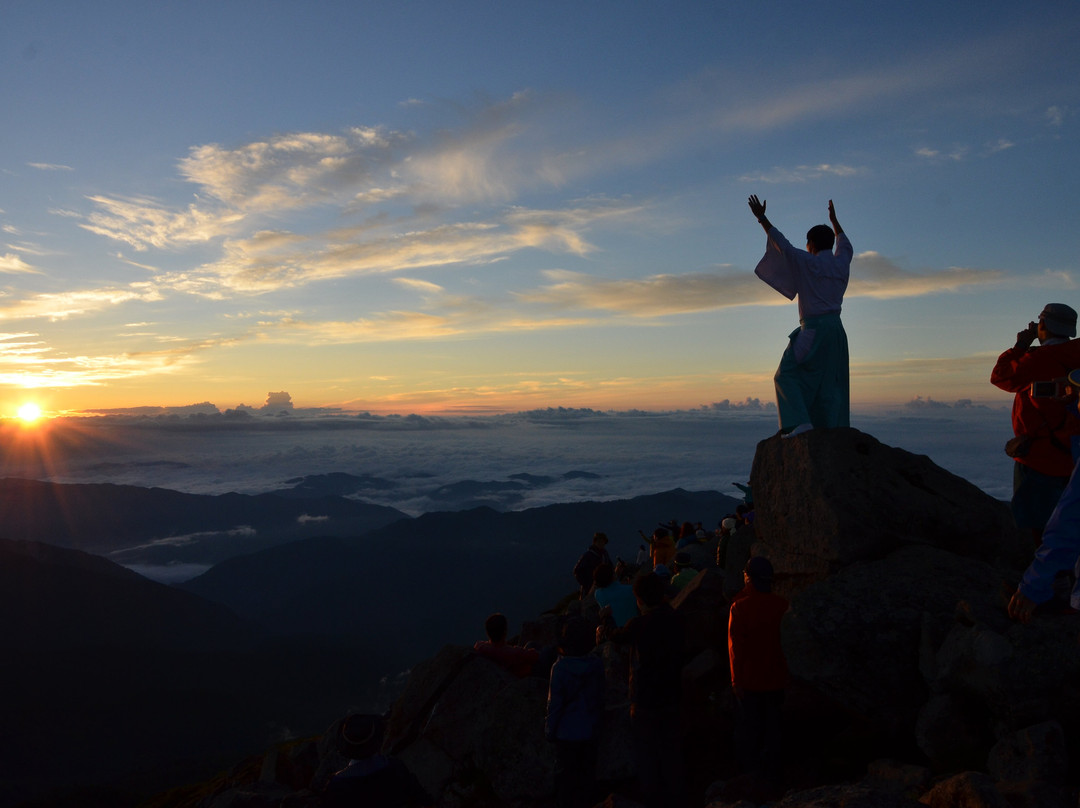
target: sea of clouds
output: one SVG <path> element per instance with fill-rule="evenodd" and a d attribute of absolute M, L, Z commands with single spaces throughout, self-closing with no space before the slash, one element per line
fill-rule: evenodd
<path fill-rule="evenodd" d="M 541 485 L 525 485 L 512 502 L 515 510 L 561 502 L 616 499 L 675 489 L 714 490 L 740 497 L 734 482 L 747 483 L 757 442 L 776 433 L 776 418 L 773 406 L 715 406 L 698 410 L 660 413 L 552 409 L 489 417 L 448 417 L 348 415 L 298 411 L 277 416 L 205 412 L 153 416 L 111 416 L 54 422 L 49 436 L 32 441 L 9 430 L 4 431 L 0 475 L 73 483 L 110 483 L 160 487 L 195 493 L 263 493 L 293 486 L 303 477 L 341 472 L 373 479 L 360 495 L 366 501 L 393 506 L 412 515 L 447 509 L 439 491 L 464 481 L 499 482 L 520 474 L 546 478 Z M 1008 406 L 947 405 L 918 399 L 898 407 L 853 412 L 851 425 L 889 444 L 923 455 L 1002 500 L 1011 496 L 1012 461 L 1001 450 L 1011 433 Z"/>

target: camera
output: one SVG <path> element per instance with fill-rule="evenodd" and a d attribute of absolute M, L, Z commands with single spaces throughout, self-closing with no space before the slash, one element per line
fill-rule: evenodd
<path fill-rule="evenodd" d="M 1043 381 L 1033 382 L 1030 387 L 1030 396 L 1033 398 L 1062 398 L 1066 396 L 1066 386 L 1063 381 L 1058 380 L 1054 381 Z"/>

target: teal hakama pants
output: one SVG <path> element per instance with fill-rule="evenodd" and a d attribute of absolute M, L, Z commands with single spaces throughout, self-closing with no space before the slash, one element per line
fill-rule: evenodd
<path fill-rule="evenodd" d="M 774 377 L 781 432 L 786 432 L 801 424 L 808 423 L 815 428 L 848 427 L 850 423 L 849 356 L 846 333 L 838 313 L 805 318 L 798 329 L 789 334 L 789 342 Z"/>

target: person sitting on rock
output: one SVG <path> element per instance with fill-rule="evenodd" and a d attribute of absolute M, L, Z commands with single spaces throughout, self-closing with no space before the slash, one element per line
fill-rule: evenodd
<path fill-rule="evenodd" d="M 595 804 L 595 769 L 597 753 L 597 733 L 604 705 L 605 671 L 603 661 L 590 653 L 594 647 L 593 625 L 580 618 L 572 618 L 563 622 L 559 632 L 559 655 L 551 669 L 545 725 L 545 738 L 555 744 L 555 781 L 556 805 L 560 808 L 584 808 Z"/>
<path fill-rule="evenodd" d="M 602 614 L 605 607 L 609 607 L 611 616 L 615 626 L 622 626 L 639 613 L 632 586 L 615 580 L 615 574 L 611 565 L 601 564 L 594 573 L 594 596 Z"/>
<path fill-rule="evenodd" d="M 475 652 L 499 665 L 518 678 L 524 678 L 530 675 L 539 657 L 539 652 L 534 649 L 511 645 L 506 642 L 508 631 L 508 621 L 504 614 L 494 613 L 485 620 L 485 630 L 489 640 L 476 642 L 474 646 Z"/>
<path fill-rule="evenodd" d="M 755 556 L 748 561 L 744 569 L 744 587 L 731 603 L 729 615 L 728 642 L 732 686 L 737 702 L 736 741 L 741 763 L 748 771 L 759 774 L 772 781 L 778 781 L 781 770 L 781 710 L 788 681 L 788 671 L 781 643 L 781 621 L 788 608 L 788 600 L 771 592 L 774 574 L 771 562 L 762 556 Z"/>
<path fill-rule="evenodd" d="M 647 808 L 666 808 L 683 805 L 685 798 L 684 763 L 682 755 L 681 680 L 685 649 L 685 621 L 665 599 L 667 585 L 654 572 L 638 577 L 633 588 L 641 615 L 632 619 L 622 628 L 601 630 L 600 639 L 632 645 L 629 686 L 631 721 L 636 771 L 644 803 Z"/>

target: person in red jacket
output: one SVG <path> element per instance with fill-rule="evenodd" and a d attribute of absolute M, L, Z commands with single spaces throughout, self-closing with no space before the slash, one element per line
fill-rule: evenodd
<path fill-rule="evenodd" d="M 736 740 L 741 764 L 748 770 L 774 781 L 779 781 L 782 768 L 781 746 L 781 709 L 789 674 L 781 643 L 780 622 L 788 608 L 788 600 L 771 592 L 774 574 L 771 562 L 762 556 L 750 558 L 744 570 L 744 587 L 730 604 L 728 643 L 732 687 L 737 700 Z"/>
<path fill-rule="evenodd" d="M 474 644 L 474 652 L 494 662 L 507 670 L 517 678 L 525 678 L 530 675 L 539 657 L 539 650 L 507 644 L 508 624 L 507 618 L 502 613 L 494 613 L 485 620 L 485 630 L 488 637 L 488 641 L 479 641 Z"/>
<path fill-rule="evenodd" d="M 1063 492 L 1074 465 L 1070 438 L 1080 431 L 1080 422 L 1076 415 L 1076 395 L 1066 396 L 1062 379 L 1072 370 L 1080 367 L 1080 340 L 1075 340 L 1077 312 L 1065 304 L 1051 303 L 1044 307 L 1037 322 L 1030 322 L 1025 329 L 1017 333 L 1015 345 L 1001 354 L 991 374 L 991 382 L 1001 389 L 1015 394 L 1012 413 L 1013 438 L 1005 450 L 1015 459 L 1012 510 L 1017 526 L 1030 532 L 1036 547 L 1040 542 L 1045 524 Z M 1042 344 L 1031 348 L 1036 336 Z"/>

